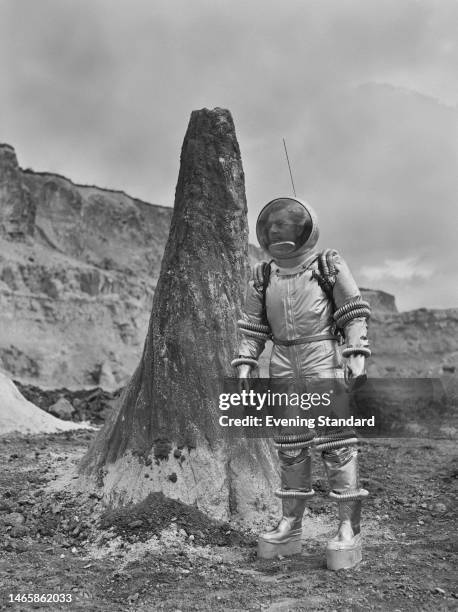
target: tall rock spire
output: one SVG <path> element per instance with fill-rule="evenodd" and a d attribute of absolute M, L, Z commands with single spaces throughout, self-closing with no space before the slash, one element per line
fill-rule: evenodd
<path fill-rule="evenodd" d="M 122 396 L 117 414 L 101 433 L 83 461 L 81 471 L 89 475 L 105 469 L 104 488 L 113 498 L 140 499 L 152 491 L 161 490 L 167 495 L 198 506 L 214 515 L 225 516 L 235 511 L 246 515 L 268 501 L 275 474 L 269 446 L 263 440 L 227 440 L 219 422 L 218 394 L 224 377 L 233 374 L 229 365 L 237 346 L 236 322 L 240 315 L 247 271 L 248 227 L 243 169 L 233 121 L 229 111 L 217 108 L 193 111 L 184 140 L 170 232 L 163 259 L 141 362 Z"/>

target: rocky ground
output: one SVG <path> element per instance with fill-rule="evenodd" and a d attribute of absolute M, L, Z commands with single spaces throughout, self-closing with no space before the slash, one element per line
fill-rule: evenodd
<path fill-rule="evenodd" d="M 311 502 L 304 521 L 305 538 L 302 556 L 272 560 L 257 560 L 255 550 L 255 532 L 275 522 L 275 516 L 260 517 L 252 531 L 236 522 L 224 524 L 213 521 L 195 509 L 154 494 L 140 504 L 114 510 L 104 506 L 96 491 L 79 496 L 60 484 L 71 480 L 75 467 L 95 432 L 67 433 L 33 437 L 11 436 L 0 439 L 0 505 L 1 553 L 0 578 L 1 590 L 0 609 L 83 610 L 105 611 L 138 610 L 328 610 L 428 610 L 458 610 L 458 592 L 456 586 L 456 508 L 458 464 L 455 439 L 377 439 L 363 446 L 362 459 L 363 484 L 372 492 L 364 511 L 365 552 L 363 562 L 356 569 L 334 573 L 324 569 L 324 543 L 333 530 L 335 507 L 326 501 L 324 474 L 317 458 L 314 487 L 320 494 Z M 18 595 L 68 594 L 72 603 L 10 602 Z"/>

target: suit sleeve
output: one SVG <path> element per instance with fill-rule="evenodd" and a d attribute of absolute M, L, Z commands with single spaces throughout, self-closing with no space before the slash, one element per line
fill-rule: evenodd
<path fill-rule="evenodd" d="M 360 353 L 366 356 L 371 356 L 367 334 L 368 330 L 367 321 L 370 315 L 370 307 L 368 302 L 362 300 L 360 291 L 347 264 L 337 252 L 333 258 L 336 270 L 336 279 L 333 290 L 333 294 L 336 310 L 334 316 L 337 326 L 343 330 L 345 338 L 345 347 L 342 354 L 345 358 L 351 354 Z"/>
<path fill-rule="evenodd" d="M 239 330 L 241 334 L 241 340 L 239 346 L 239 358 L 246 357 L 257 360 L 264 349 L 266 341 L 270 336 L 270 329 L 264 318 L 263 305 L 262 288 L 259 283 L 252 279 L 248 283 L 243 317 L 238 323 Z"/>

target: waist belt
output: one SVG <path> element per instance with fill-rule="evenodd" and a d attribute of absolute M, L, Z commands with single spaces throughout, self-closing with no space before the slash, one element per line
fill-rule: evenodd
<path fill-rule="evenodd" d="M 282 346 L 290 346 L 303 344 L 310 343 L 318 341 L 327 340 L 333 340 L 338 342 L 339 338 L 333 334 L 329 333 L 319 334 L 312 335 L 290 340 L 283 340 L 273 337 L 272 339 L 274 344 Z"/>

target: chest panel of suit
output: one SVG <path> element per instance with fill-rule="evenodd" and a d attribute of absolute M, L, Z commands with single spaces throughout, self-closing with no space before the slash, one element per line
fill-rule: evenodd
<path fill-rule="evenodd" d="M 295 274 L 289 275 L 273 270 L 271 274 L 270 280 L 266 295 L 266 314 L 274 336 L 285 341 L 305 336 L 330 332 L 332 327 L 332 306 L 328 298 L 312 275 L 312 270 L 308 269 Z"/>

